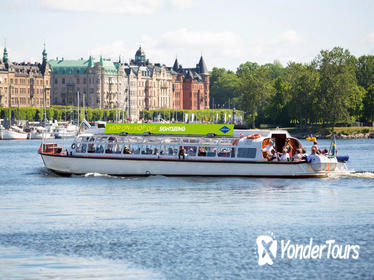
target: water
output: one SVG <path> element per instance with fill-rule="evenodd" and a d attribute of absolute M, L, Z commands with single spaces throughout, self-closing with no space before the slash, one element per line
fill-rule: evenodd
<path fill-rule="evenodd" d="M 374 163 L 373 139 L 359 140 L 338 140 L 339 155 L 350 154 L 349 166 L 355 173 L 323 179 L 265 179 L 197 177 L 179 178 L 158 176 L 121 178 L 98 174 L 88 174 L 84 176 L 58 177 L 46 170 L 37 151 L 40 141 L 0 141 L 0 279 L 264 279 L 355 279 L 374 279 L 374 268 L 372 257 L 374 253 Z M 360 246 L 358 259 L 338 259 L 326 258 L 305 260 L 280 258 L 280 247 L 273 265 L 258 266 L 256 239 L 260 235 L 271 235 L 277 240 L 290 240 L 295 244 L 308 244 L 313 237 L 313 244 L 324 244 L 326 240 L 335 240 L 340 245 L 355 244 Z M 329 142 L 321 140 L 319 145 L 328 147 Z"/>

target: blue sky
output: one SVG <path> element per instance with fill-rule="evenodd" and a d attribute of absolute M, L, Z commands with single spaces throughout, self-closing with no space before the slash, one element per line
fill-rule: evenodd
<path fill-rule="evenodd" d="M 106 0 L 0 0 L 0 38 L 6 38 L 10 59 L 14 61 L 40 61 L 44 40 L 46 44 L 49 58 L 63 57 L 67 59 L 101 55 L 117 59 L 120 54 L 125 62 L 133 57 L 140 44 L 151 62 L 159 62 L 171 66 L 176 56 L 183 67 L 192 67 L 197 63 L 202 53 L 210 70 L 215 66 L 228 68 L 235 70 L 238 65 L 247 61 L 253 61 L 262 64 L 278 60 L 285 65 L 290 61 L 309 62 L 323 49 L 330 49 L 335 46 L 347 48 L 356 56 L 367 54 L 374 55 L 374 0 L 337 1 L 265 0 L 261 1 L 241 0 Z"/>

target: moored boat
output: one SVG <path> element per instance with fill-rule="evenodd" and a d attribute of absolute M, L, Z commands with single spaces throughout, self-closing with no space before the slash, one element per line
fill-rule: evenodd
<path fill-rule="evenodd" d="M 89 130 L 78 135 L 70 147 L 62 147 L 55 144 L 41 144 L 39 151 L 46 167 L 56 173 L 68 175 L 73 174 L 98 173 L 123 176 L 130 175 L 204 176 L 248 176 L 271 177 L 325 177 L 331 172 L 345 167 L 344 163 L 339 162 L 336 157 L 330 157 L 322 155 L 315 155 L 307 157 L 301 160 L 289 161 L 268 160 L 267 155 L 264 149 L 272 139 L 276 152 L 281 151 L 286 142 L 291 146 L 291 155 L 302 146 L 301 142 L 283 130 L 270 130 L 235 132 L 232 125 L 180 124 L 108 124 L 104 133 L 93 133 Z"/>
<path fill-rule="evenodd" d="M 0 139 L 3 140 L 26 140 L 28 135 L 27 133 L 23 132 L 24 131 L 16 126 L 11 126 L 10 128 L 6 129 L 2 127 L 0 129 Z"/>

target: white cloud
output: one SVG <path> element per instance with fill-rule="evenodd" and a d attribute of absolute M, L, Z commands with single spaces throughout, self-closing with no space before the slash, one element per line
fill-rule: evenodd
<path fill-rule="evenodd" d="M 304 42 L 297 32 L 292 30 L 285 31 L 270 38 L 253 40 L 251 39 L 244 39 L 234 32 L 226 31 L 215 32 L 190 30 L 186 28 L 182 28 L 174 31 L 170 31 L 163 34 L 157 38 L 148 34 L 143 34 L 140 39 L 140 44 L 145 51 L 147 57 L 152 62 L 157 62 L 171 66 L 177 54 L 178 60 L 186 67 L 194 67 L 202 53 L 210 69 L 212 66 L 225 67 L 234 69 L 241 63 L 248 61 L 255 61 L 261 63 L 271 62 L 276 59 L 280 60 L 284 64 L 291 60 L 295 60 L 300 61 L 300 57 L 304 58 L 300 47 Z M 126 61 L 134 57 L 138 45 L 129 46 L 123 41 L 115 41 L 111 43 L 99 46 L 90 51 L 92 55 L 101 55 L 117 59 L 119 54 L 123 55 Z"/>
<path fill-rule="evenodd" d="M 368 34 L 363 41 L 365 42 L 363 43 L 366 43 L 372 46 L 374 46 L 374 32 L 372 32 Z"/>
<path fill-rule="evenodd" d="M 138 15 L 147 15 L 152 14 L 162 7 L 169 6 L 179 9 L 187 8 L 191 6 L 193 0 L 186 0 L 182 1 L 178 0 L 104 0 L 106 1 L 100 0 L 39 0 L 39 4 L 43 7 L 55 10 L 82 12 L 111 13 L 117 14 Z"/>
<path fill-rule="evenodd" d="M 277 35 L 271 42 L 271 44 L 276 45 L 281 44 L 296 45 L 303 42 L 303 41 L 296 31 L 294 30 L 287 30 Z"/>

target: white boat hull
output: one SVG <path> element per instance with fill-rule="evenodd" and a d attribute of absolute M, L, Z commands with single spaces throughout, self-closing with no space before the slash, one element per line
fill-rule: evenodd
<path fill-rule="evenodd" d="M 26 140 L 28 135 L 27 133 L 22 133 L 7 129 L 3 129 L 1 130 L 0 131 L 0 139 L 3 140 Z"/>
<path fill-rule="evenodd" d="M 74 157 L 50 155 L 41 153 L 45 166 L 49 169 L 57 173 L 66 174 L 76 174 L 97 173 L 122 176 L 131 175 L 155 175 L 178 176 L 245 176 L 268 177 L 326 177 L 328 172 L 324 171 L 315 171 L 312 167 L 310 163 L 302 162 L 249 162 L 207 161 L 164 159 L 146 159 L 106 158 Z"/>

